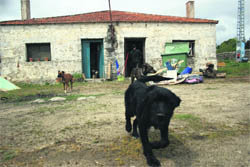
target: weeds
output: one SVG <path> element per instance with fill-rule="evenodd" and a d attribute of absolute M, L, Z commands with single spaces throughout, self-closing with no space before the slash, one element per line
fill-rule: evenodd
<path fill-rule="evenodd" d="M 17 154 L 16 151 L 12 150 L 8 150 L 2 149 L 0 147 L 0 153 L 1 157 L 0 155 L 1 159 L 0 157 L 0 163 L 1 161 L 4 162 L 10 160 L 16 157 Z"/>
<path fill-rule="evenodd" d="M 108 152 L 115 155 L 115 161 L 116 161 L 118 165 L 123 165 L 125 160 L 124 157 L 135 160 L 140 160 L 142 155 L 143 155 L 142 151 L 142 147 L 141 143 L 139 139 L 136 139 L 130 136 L 124 136 L 121 138 L 117 139 L 117 141 L 110 145 L 106 148 L 103 150 L 106 152 Z"/>
<path fill-rule="evenodd" d="M 223 124 L 216 123 L 210 123 L 194 115 L 190 114 L 174 114 L 174 119 L 182 121 L 187 123 L 188 124 L 184 127 L 178 130 L 172 131 L 178 136 L 185 140 L 188 136 L 189 137 L 193 139 L 222 139 L 226 137 L 234 136 L 247 133 L 246 132 L 245 127 L 249 125 L 244 125 L 236 127 L 229 127 Z"/>
<path fill-rule="evenodd" d="M 218 88 L 208 87 L 203 90 L 218 90 Z"/>
<path fill-rule="evenodd" d="M 241 63 L 233 61 L 225 61 L 226 65 L 227 66 L 218 68 L 218 71 L 221 72 L 225 72 L 229 78 L 230 77 L 245 76 L 246 76 L 250 75 L 250 64 L 249 62 L 245 63 Z"/>
<path fill-rule="evenodd" d="M 175 114 L 174 117 L 176 119 L 187 121 L 196 121 L 200 120 L 200 118 L 195 116 L 191 114 Z"/>

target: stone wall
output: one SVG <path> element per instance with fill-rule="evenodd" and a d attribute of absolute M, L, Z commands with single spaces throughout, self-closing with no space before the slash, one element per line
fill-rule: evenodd
<path fill-rule="evenodd" d="M 108 27 L 108 23 L 87 23 L 83 24 L 67 24 L 35 25 L 0 25 L 0 53 L 2 61 L 1 62 L 0 71 L 2 76 L 11 78 L 12 81 L 39 82 L 43 82 L 54 81 L 57 75 L 57 70 L 63 70 L 72 73 L 82 73 L 82 39 L 103 39 L 104 45 L 104 56 L 105 72 L 108 71 L 108 64 L 110 60 L 108 49 L 111 45 L 105 40 L 107 37 Z M 188 64 L 193 67 L 194 71 L 198 71 L 199 68 L 203 68 L 207 62 L 211 62 L 217 65 L 216 52 L 216 31 L 215 24 L 197 24 L 175 23 L 114 23 L 117 43 L 116 49 L 111 55 L 118 60 L 122 70 L 123 69 L 124 59 L 124 38 L 145 38 L 145 61 L 152 65 L 158 70 L 161 66 L 161 54 L 164 54 L 165 42 L 172 42 L 172 40 L 195 40 L 195 56 L 189 60 Z M 26 43 L 50 43 L 51 47 L 51 61 L 41 62 L 27 62 Z"/>
<path fill-rule="evenodd" d="M 30 62 L 24 62 L 20 63 L 14 59 L 8 58 L 7 57 L 8 60 L 4 59 L 2 66 L 5 67 L 1 70 L 3 74 L 9 74 L 3 76 L 12 81 L 20 82 L 33 83 L 37 83 L 54 82 L 58 73 L 58 69 L 59 70 L 67 69 L 67 72 L 72 73 L 76 72 L 81 68 L 81 64 L 79 62 L 75 61 L 50 61 Z"/>
<path fill-rule="evenodd" d="M 236 58 L 236 52 L 223 52 L 225 53 L 220 53 L 215 56 L 217 56 L 217 60 L 219 61 L 230 60 L 235 60 Z M 250 49 L 249 49 L 245 51 L 245 57 L 247 57 L 250 61 Z"/>

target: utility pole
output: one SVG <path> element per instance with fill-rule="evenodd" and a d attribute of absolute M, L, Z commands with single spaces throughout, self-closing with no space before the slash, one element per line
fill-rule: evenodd
<path fill-rule="evenodd" d="M 236 61 L 241 62 L 245 59 L 245 30 L 244 26 L 245 28 L 244 22 L 245 24 L 245 4 L 244 0 L 238 0 L 238 5 L 237 22 L 237 36 L 236 53 Z"/>

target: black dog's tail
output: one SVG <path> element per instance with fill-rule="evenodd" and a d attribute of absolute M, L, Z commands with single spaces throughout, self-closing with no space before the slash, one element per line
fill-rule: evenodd
<path fill-rule="evenodd" d="M 170 80 L 174 78 L 171 78 L 165 77 L 158 75 L 154 75 L 150 76 L 143 76 L 139 79 L 137 80 L 144 83 L 151 81 L 155 82 L 159 82 L 165 80 Z"/>

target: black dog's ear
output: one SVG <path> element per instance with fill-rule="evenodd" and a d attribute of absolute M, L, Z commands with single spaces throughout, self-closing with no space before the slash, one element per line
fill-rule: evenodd
<path fill-rule="evenodd" d="M 171 96 L 171 100 L 170 100 L 172 105 L 173 105 L 174 108 L 178 107 L 180 105 L 181 101 L 181 100 L 178 96 L 174 95 L 173 96 L 172 98 Z"/>

